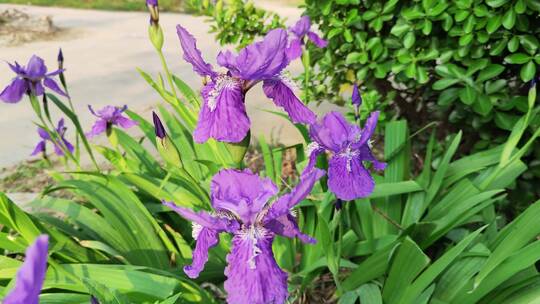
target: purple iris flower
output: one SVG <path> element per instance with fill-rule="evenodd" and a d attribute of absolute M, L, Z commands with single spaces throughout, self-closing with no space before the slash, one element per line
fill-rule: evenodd
<path fill-rule="evenodd" d="M 110 129 L 114 125 L 116 125 L 126 129 L 130 128 L 138 124 L 137 122 L 125 117 L 122 113 L 127 110 L 127 106 L 122 107 L 122 108 L 114 106 L 106 106 L 100 110 L 96 113 L 90 105 L 88 105 L 90 112 L 95 116 L 99 118 L 93 126 L 91 131 L 87 133 L 87 137 L 93 137 L 98 135 Z"/>
<path fill-rule="evenodd" d="M 146 4 L 150 6 L 158 6 L 158 0 L 146 0 Z"/>
<path fill-rule="evenodd" d="M 26 67 L 21 66 L 16 62 L 13 64 L 7 63 L 13 72 L 17 75 L 13 80 L 0 94 L 0 99 L 7 103 L 16 103 L 20 101 L 25 93 L 30 93 L 36 96 L 44 95 L 44 86 L 63 96 L 67 96 L 67 94 L 62 91 L 56 82 L 52 77 L 64 71 L 60 69 L 50 73 L 47 73 L 47 68 L 44 63 L 43 59 L 37 56 L 33 55 L 26 66 Z"/>
<path fill-rule="evenodd" d="M 184 272 L 191 278 L 197 278 L 208 259 L 208 250 L 218 244 L 220 232 L 232 233 L 232 248 L 227 257 L 228 265 L 225 270 L 226 279 L 224 286 L 228 294 L 227 302 L 237 304 L 262 304 L 271 303 L 278 304 L 285 303 L 288 295 L 287 288 L 287 274 L 279 268 L 273 256 L 272 245 L 275 235 L 279 235 L 292 238 L 296 237 L 306 243 L 315 243 L 316 240 L 300 232 L 298 225 L 291 209 L 310 193 L 316 181 L 324 175 L 324 171 L 315 169 L 303 175 L 301 181 L 291 192 L 273 200 L 273 204 L 268 201 L 278 193 L 278 187 L 268 178 L 263 179 L 247 170 L 224 169 L 214 176 L 211 185 L 211 195 L 214 212 L 195 212 L 190 209 L 180 207 L 167 201 L 163 203 L 185 218 L 193 222 L 193 235 L 197 243 L 194 251 L 192 264 L 184 267 Z"/>
<path fill-rule="evenodd" d="M 262 41 L 251 44 L 244 48 L 236 55 L 229 51 L 219 53 L 217 60 L 218 64 L 227 69 L 227 72 L 216 72 L 211 65 L 205 62 L 193 36 L 184 28 L 178 24 L 177 30 L 184 54 L 183 58 L 192 65 L 195 72 L 204 77 L 208 77 L 210 81 L 204 86 L 201 92 L 204 102 L 199 114 L 198 124 L 194 132 L 194 138 L 196 142 L 201 143 L 211 138 L 226 142 L 240 142 L 246 135 L 250 127 L 250 121 L 246 113 L 245 104 L 245 93 L 255 84 L 262 81 L 265 94 L 277 105 L 284 108 L 293 122 L 298 123 L 313 123 L 316 119 L 315 114 L 294 95 L 292 82 L 284 75 L 283 71 L 290 62 L 286 54 L 287 40 L 287 32 L 282 29 L 276 29 L 269 32 Z"/>
<path fill-rule="evenodd" d="M 38 126 L 38 133 L 42 141 L 39 141 L 31 155 L 33 156 L 42 153 L 46 153 L 46 144 L 48 140 L 54 144 L 55 153 L 60 156 L 64 156 L 64 152 L 60 146 L 56 143 L 54 143 L 49 134 L 42 128 Z M 70 142 L 66 140 L 64 136 L 67 129 L 64 124 L 64 120 L 62 117 L 58 122 L 56 129 L 57 134 L 59 135 L 65 147 L 73 154 L 74 146 Z"/>
<path fill-rule="evenodd" d="M 302 16 L 293 27 L 290 27 L 289 30 L 292 33 L 294 37 L 291 41 L 289 46 L 287 50 L 288 57 L 292 60 L 297 58 L 301 56 L 305 38 L 307 36 L 309 40 L 313 42 L 317 47 L 322 48 L 326 47 L 328 43 L 327 41 L 323 39 L 317 34 L 311 30 L 311 21 L 309 16 Z"/>
<path fill-rule="evenodd" d="M 15 286 L 7 296 L 3 300 L 3 304 L 39 304 L 39 297 L 47 269 L 48 249 L 48 235 L 40 235 L 31 246 L 27 248 L 25 261 L 18 271 Z"/>
<path fill-rule="evenodd" d="M 308 166 L 308 173 L 310 168 L 314 168 L 317 156 L 326 151 L 330 151 L 332 155 L 329 161 L 328 176 L 328 185 L 330 189 L 339 199 L 346 200 L 352 200 L 358 198 L 366 197 L 372 193 L 375 185 L 374 181 L 370 173 L 365 167 L 363 163 L 365 161 L 371 162 L 375 170 L 384 170 L 386 164 L 376 160 L 372 153 L 370 139 L 376 127 L 379 111 L 371 113 L 363 129 L 356 125 L 348 123 L 342 114 L 338 112 L 331 112 L 324 116 L 320 123 L 313 124 L 310 129 L 310 136 L 314 141 L 309 147 L 310 160 Z"/>

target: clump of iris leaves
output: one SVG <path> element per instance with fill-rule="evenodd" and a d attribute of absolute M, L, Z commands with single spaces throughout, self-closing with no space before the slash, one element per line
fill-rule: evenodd
<path fill-rule="evenodd" d="M 184 266 L 191 264 L 196 253 L 195 226 L 160 202 L 167 201 L 187 210 L 210 210 L 210 182 L 224 168 L 245 168 L 243 157 L 249 143 L 231 144 L 211 139 L 202 143 L 195 142 L 193 135 L 203 101 L 197 88 L 191 88 L 169 69 L 161 51 L 163 37 L 157 12 L 157 1 L 148 1 L 151 14 L 150 39 L 163 63 L 163 72 L 155 76 L 139 71 L 150 87 L 162 97 L 163 103 L 156 106 L 156 121 L 121 107 L 95 112 L 99 119 L 104 132 L 110 145 L 92 145 L 73 108 L 60 56 L 58 73 L 40 75 L 41 79 L 58 76 L 62 85 L 47 83 L 45 92 L 34 82 L 23 90 L 30 98 L 30 106 L 36 113 L 42 142 L 53 145 L 67 169 L 50 173 L 56 183 L 43 189 L 39 197 L 29 202 L 14 202 L 0 192 L 0 299 L 9 294 L 17 284 L 17 271 L 37 250 L 24 252 L 41 234 L 34 248 L 43 249 L 43 241 L 49 241 L 45 251 L 46 274 L 38 291 L 40 303 L 214 303 L 226 302 L 225 269 L 232 240 L 227 234 L 221 234 L 219 244 L 210 250 L 205 268 L 195 280 L 183 273 Z M 515 125 L 506 142 L 496 147 L 459 158 L 454 157 L 464 134 L 455 133 L 436 161 L 433 152 L 437 143 L 434 133 L 422 155 L 412 155 L 411 146 L 416 134 L 409 130 L 407 121 L 399 120 L 387 123 L 382 139 L 372 145 L 387 167 L 380 173 L 373 173 L 375 185 L 368 196 L 341 202 L 329 187 L 328 177 L 321 178 L 296 206 L 294 216 L 302 233 L 312 236 L 316 243 L 276 236 L 270 253 L 287 276 L 287 303 L 526 303 L 539 297 L 540 276 L 535 264 L 540 258 L 540 202 L 531 202 L 529 207 L 508 223 L 497 212 L 497 205 L 506 198 L 506 190 L 529 168 L 521 159 L 540 134 L 538 130 L 529 138 L 523 134 L 537 116 L 536 87 L 533 83 L 528 94 L 528 111 Z M 305 140 L 295 145 L 276 147 L 268 145 L 263 136 L 253 143 L 260 147 L 264 164 L 257 174 L 271 181 L 281 193 L 288 193 L 300 183 L 310 160 L 308 147 L 312 142 L 307 125 L 298 122 L 296 127 Z M 282 175 L 283 158 L 293 150 L 295 155 L 294 174 Z M 320 170 L 328 170 L 330 155 L 322 153 L 315 163 Z M 80 166 L 82 150 L 92 159 L 92 168 Z M 11 67 L 25 80 L 32 71 L 17 65 Z M 129 120 L 136 136 L 123 130 L 120 118 Z M 52 122 L 51 114 L 65 116 L 65 125 Z M 108 161 L 104 166 L 94 160 L 99 153 Z M 412 165 L 418 157 L 424 165 L 417 171 Z M 53 194 L 67 190 L 71 195 L 64 199 Z M 68 128 L 75 137 L 73 145 L 66 136 Z M 44 148 L 37 153 L 55 157 Z M 358 124 L 358 118 L 351 117 L 349 124 Z"/>

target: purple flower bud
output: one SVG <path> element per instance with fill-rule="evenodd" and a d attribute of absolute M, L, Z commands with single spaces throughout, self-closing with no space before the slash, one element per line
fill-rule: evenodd
<path fill-rule="evenodd" d="M 155 129 L 155 133 L 157 137 L 161 139 L 165 138 L 167 134 L 166 133 L 165 129 L 160 119 L 156 113 L 154 112 L 152 112 L 153 117 L 153 121 Z"/>
<path fill-rule="evenodd" d="M 339 199 L 338 198 L 335 202 L 335 209 L 337 210 L 341 210 L 343 206 L 343 200 Z"/>
<path fill-rule="evenodd" d="M 150 24 L 153 26 L 157 26 L 159 22 L 159 13 L 158 0 L 146 0 L 146 3 L 150 13 Z"/>
<path fill-rule="evenodd" d="M 352 104 L 356 106 L 356 107 L 360 107 L 362 103 L 362 98 L 359 92 L 358 86 L 355 84 L 353 88 L 352 97 Z"/>
<path fill-rule="evenodd" d="M 149 6 L 154 6 L 154 7 L 158 6 L 158 0 L 146 0 L 146 4 Z"/>
<path fill-rule="evenodd" d="M 57 61 L 58 59 L 59 64 L 64 62 L 64 58 L 63 53 L 61 48 L 60 47 L 58 54 Z"/>
<path fill-rule="evenodd" d="M 100 304 L 99 300 L 95 297 L 93 296 L 91 296 L 90 303 L 93 304 Z"/>

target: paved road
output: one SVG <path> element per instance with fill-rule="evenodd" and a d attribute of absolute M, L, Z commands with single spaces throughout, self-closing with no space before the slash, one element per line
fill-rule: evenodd
<path fill-rule="evenodd" d="M 59 46 L 63 49 L 66 60 L 67 76 L 70 87 L 70 91 L 84 127 L 90 128 L 93 118 L 86 109 L 87 105 L 91 104 L 98 108 L 107 104 L 122 105 L 126 104 L 132 109 L 150 119 L 150 110 L 160 101 L 159 96 L 148 86 L 135 70 L 137 66 L 155 76 L 160 70 L 160 62 L 147 38 L 147 30 L 148 14 L 141 12 L 113 12 L 24 6 L 0 4 L 0 11 L 6 8 L 16 8 L 37 16 L 50 15 L 57 26 L 68 30 L 66 34 L 53 41 L 38 41 L 15 47 L 1 47 L 0 52 L 0 60 L 11 61 L 16 60 L 24 64 L 33 53 L 39 55 L 52 65 L 56 66 L 56 56 Z M 193 87 L 200 86 L 200 79 L 181 58 L 181 53 L 176 35 L 175 26 L 179 23 L 189 29 L 198 38 L 198 44 L 208 61 L 215 63 L 215 57 L 221 48 L 208 33 L 209 25 L 204 18 L 182 14 L 169 14 L 163 13 L 160 21 L 165 32 L 164 52 L 172 71 Z M 34 145 L 38 140 L 32 120 L 33 113 L 28 102 L 26 101 L 13 105 L 0 103 L 0 167 L 11 165 L 28 158 Z M 259 86 L 249 93 L 247 100 L 248 112 L 253 123 L 253 135 L 263 134 L 268 138 L 273 134 L 279 134 L 279 140 L 287 145 L 301 141 L 300 136 L 294 128 L 284 120 L 260 110 L 263 109 L 275 109 L 271 101 L 265 98 Z M 270 3 L 265 6 L 287 16 L 290 22 L 294 22 L 300 14 L 300 10 L 293 8 L 280 9 L 279 5 Z M 2 88 L 9 83 L 12 73 L 5 64 L 0 64 L 0 87 Z M 300 64 L 292 66 L 292 73 L 300 72 Z M 327 111 L 331 106 L 317 108 L 317 112 Z M 72 129 L 68 134 L 74 134 Z"/>

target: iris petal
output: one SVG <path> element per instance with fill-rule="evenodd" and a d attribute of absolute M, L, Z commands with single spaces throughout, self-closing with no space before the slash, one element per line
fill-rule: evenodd
<path fill-rule="evenodd" d="M 328 185 L 330 189 L 338 198 L 346 201 L 369 196 L 373 191 L 375 183 L 368 170 L 363 165 L 361 161 L 358 157 L 349 158 L 337 155 L 336 155 L 329 161 L 328 178 Z"/>
<path fill-rule="evenodd" d="M 20 101 L 21 100 L 23 96 L 28 90 L 29 89 L 27 83 L 24 79 L 18 78 L 17 78 L 13 80 L 11 84 L 6 87 L 0 94 L 0 99 L 5 102 L 8 103 L 16 103 Z"/>
<path fill-rule="evenodd" d="M 184 53 L 183 58 L 193 66 L 193 70 L 202 76 L 215 76 L 216 74 L 213 70 L 212 66 L 204 61 L 201 52 L 197 47 L 195 38 L 183 27 L 177 24 L 177 33 Z"/>
<path fill-rule="evenodd" d="M 290 87 L 285 82 L 275 79 L 273 80 L 265 80 L 263 84 L 263 89 L 267 97 L 271 98 L 277 106 L 283 107 L 291 119 L 295 123 L 302 123 L 311 124 L 316 121 L 316 115 L 298 99 Z"/>

